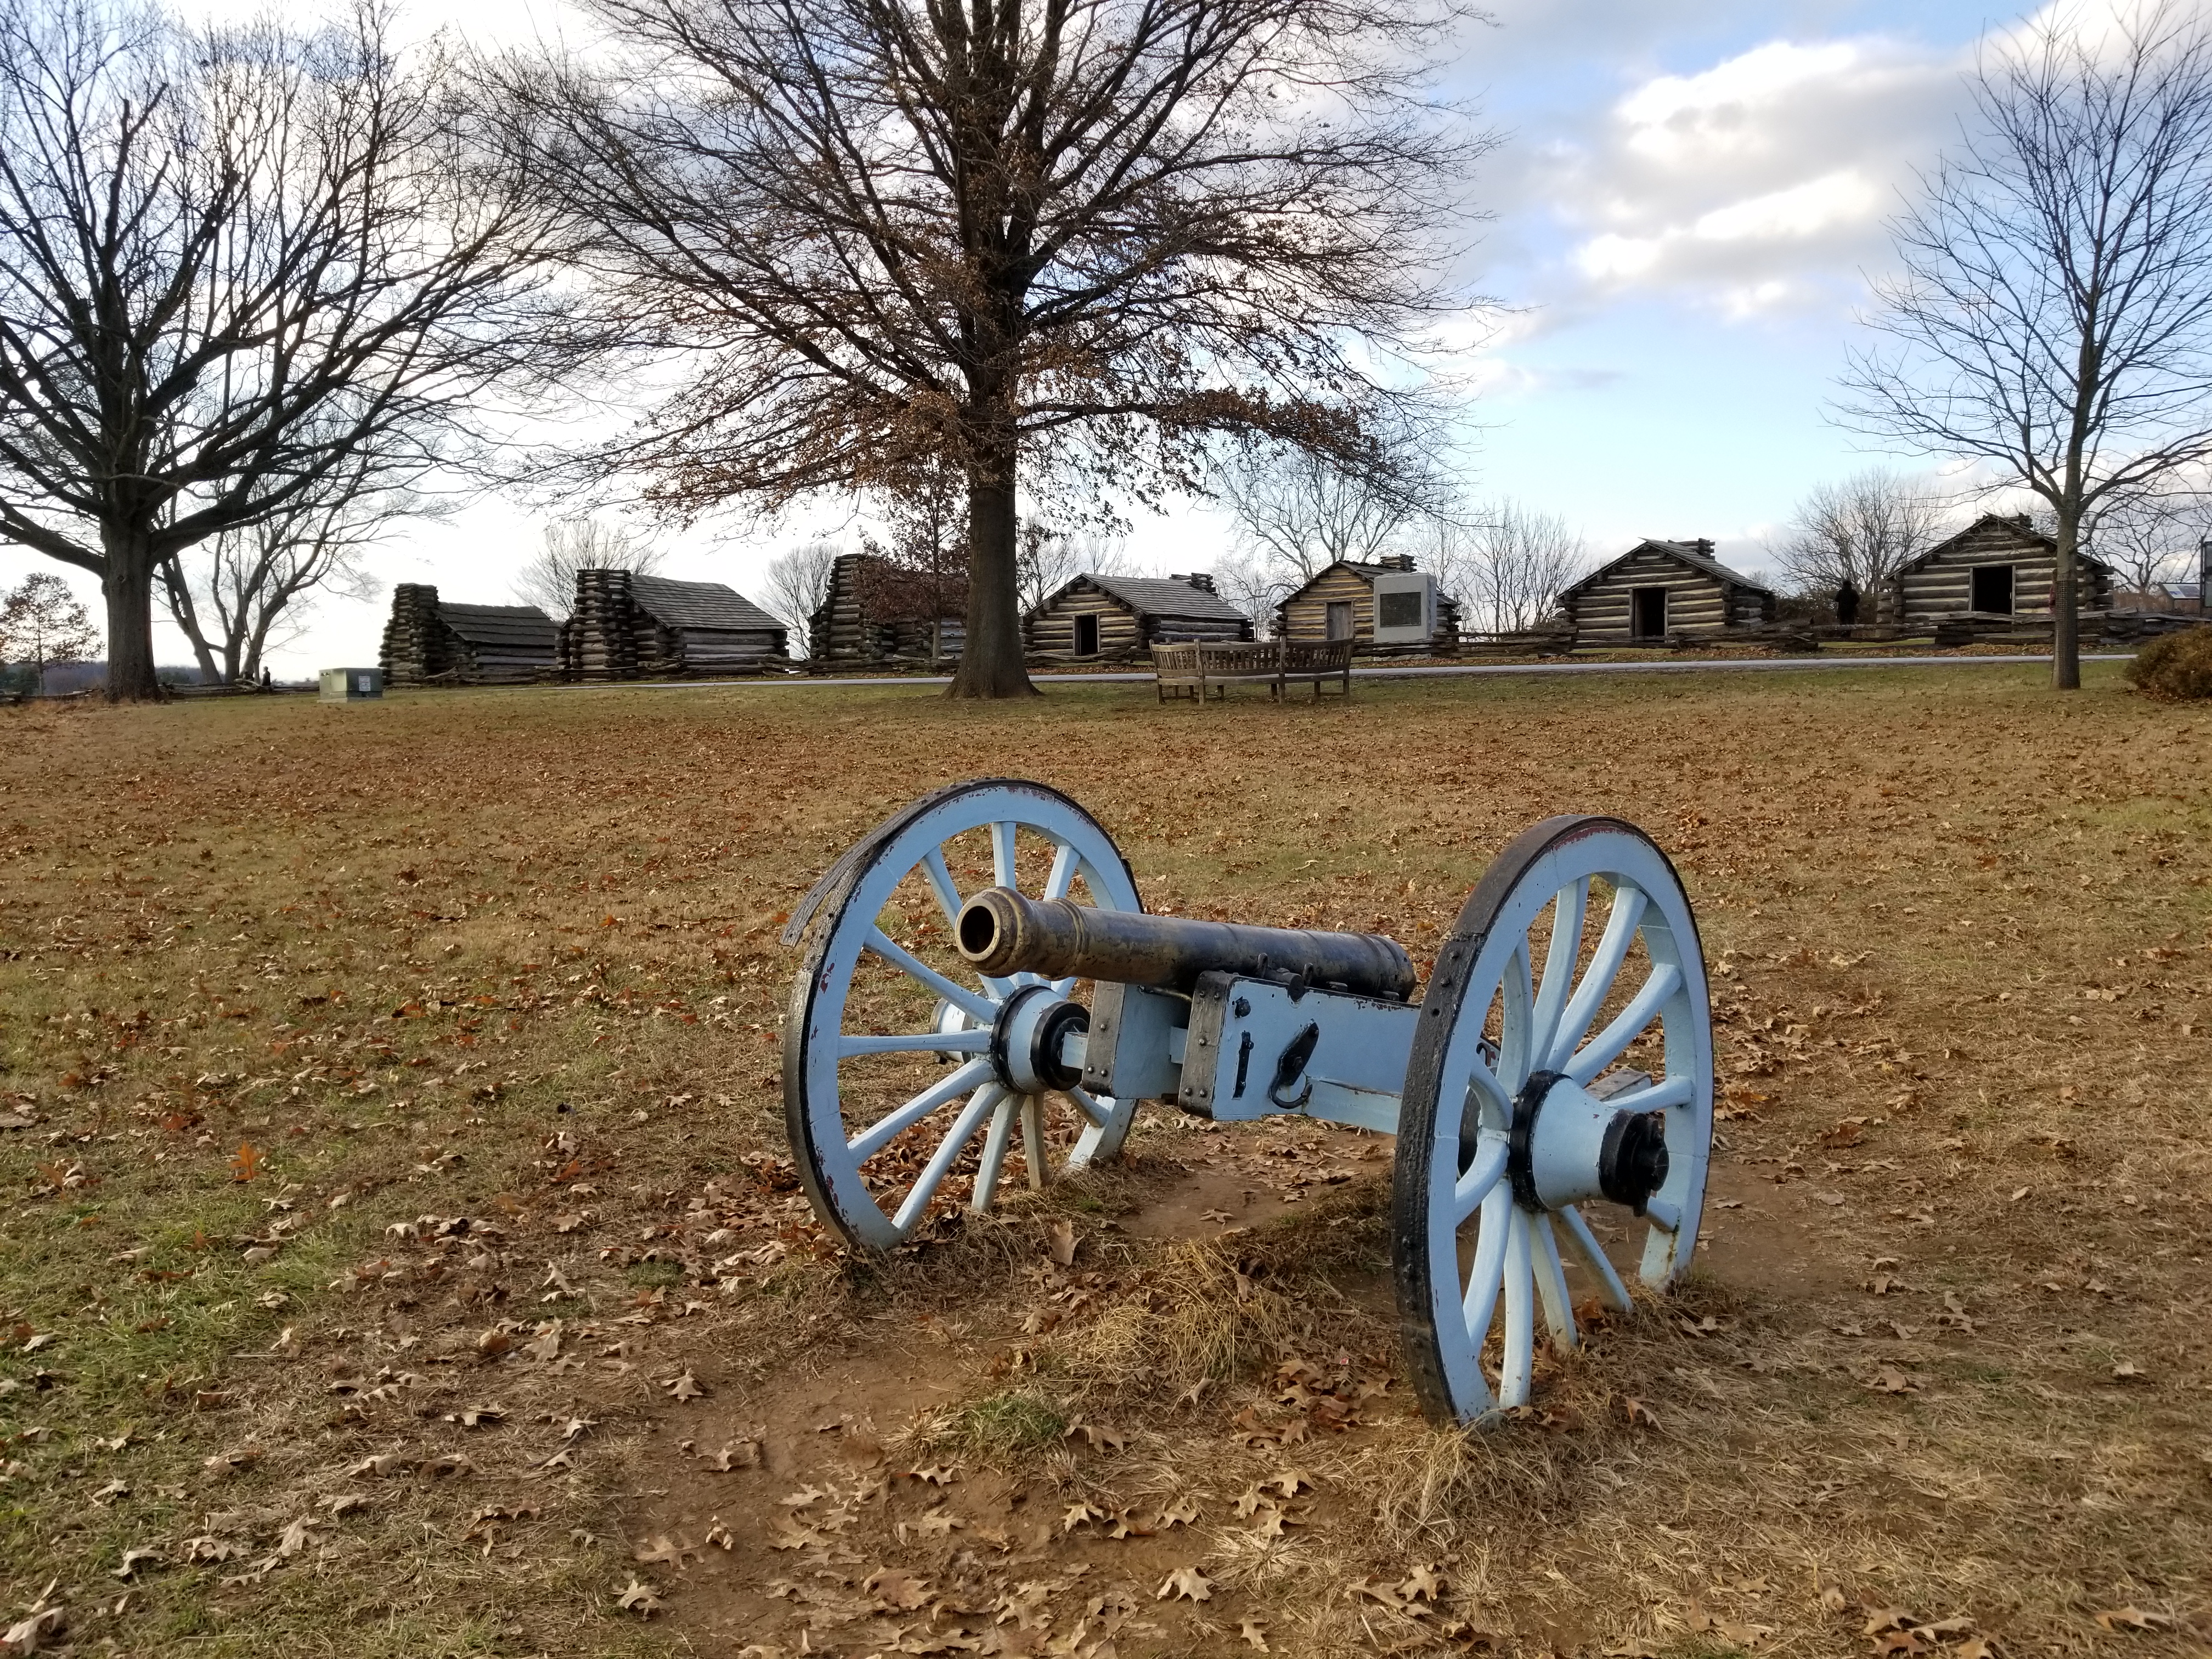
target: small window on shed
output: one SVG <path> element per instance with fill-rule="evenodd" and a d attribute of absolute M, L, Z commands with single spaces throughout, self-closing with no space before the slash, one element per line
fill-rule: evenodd
<path fill-rule="evenodd" d="M 1096 656 L 1099 651 L 1099 620 L 1097 613 L 1080 613 L 1074 617 L 1074 653 L 1079 656 Z"/>
<path fill-rule="evenodd" d="M 1970 609 L 1978 612 L 2009 614 L 2014 611 L 2014 570 L 2012 565 L 1976 566 L 1972 569 Z"/>

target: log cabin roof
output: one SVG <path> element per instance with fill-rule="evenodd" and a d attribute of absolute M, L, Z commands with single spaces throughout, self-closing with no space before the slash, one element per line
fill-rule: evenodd
<path fill-rule="evenodd" d="M 732 588 L 719 583 L 681 581 L 645 575 L 633 575 L 629 580 L 632 602 L 664 627 L 681 629 L 785 631 L 783 624 Z"/>
<path fill-rule="evenodd" d="M 1086 580 L 1137 614 L 1172 620 L 1203 620 L 1242 623 L 1244 614 L 1213 592 L 1196 586 L 1187 579 L 1087 574 L 1079 576 L 1053 594 L 1043 608 L 1049 606 Z"/>
<path fill-rule="evenodd" d="M 2057 540 L 2034 529 L 2024 515 L 1984 514 L 1964 529 L 1906 562 L 1899 570 L 1899 575 L 1916 572 L 1947 556 L 1962 553 L 1980 562 L 1992 562 L 2007 550 L 2056 557 Z M 2082 568 L 2110 574 L 2112 567 L 2082 550 L 2076 554 Z"/>
<path fill-rule="evenodd" d="M 548 614 L 537 606 L 505 606 L 458 604 L 441 600 L 437 605 L 437 616 L 454 633 L 472 646 L 493 646 L 544 653 L 550 659 L 557 646 L 558 626 Z"/>
<path fill-rule="evenodd" d="M 1563 599 L 1599 583 L 1649 550 L 1730 586 L 1771 596 L 1773 590 L 1715 559 L 1707 550 L 1711 544 L 1650 538 L 1562 590 L 1559 597 Z"/>

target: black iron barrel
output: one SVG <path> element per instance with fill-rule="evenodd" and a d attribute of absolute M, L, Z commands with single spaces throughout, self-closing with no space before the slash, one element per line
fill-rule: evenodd
<path fill-rule="evenodd" d="M 1000 977 L 1026 971 L 1051 978 L 1074 977 L 1185 990 L 1205 971 L 1218 970 L 1255 977 L 1286 976 L 1359 994 L 1405 1000 L 1414 988 L 1415 970 L 1404 948 L 1386 936 L 1273 928 L 1094 908 L 1063 900 L 1032 900 L 1005 888 L 992 888 L 970 897 L 957 917 L 957 944 L 963 956 L 982 973 Z"/>

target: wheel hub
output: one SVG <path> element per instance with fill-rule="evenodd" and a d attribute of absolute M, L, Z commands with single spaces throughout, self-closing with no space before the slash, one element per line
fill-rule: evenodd
<path fill-rule="evenodd" d="M 1003 1084 L 1021 1094 L 1071 1088 L 1079 1083 L 1083 1073 L 1079 1060 L 1072 1063 L 1065 1052 L 1069 1036 L 1090 1030 L 1090 1017 L 1085 1006 L 1059 995 L 1048 985 L 1031 985 L 1017 991 L 1001 1007 L 994 1024 L 989 1056 Z"/>
<path fill-rule="evenodd" d="M 1516 1100 L 1509 1139 L 1507 1172 L 1517 1204 L 1530 1211 L 1552 1211 L 1601 1195 L 1643 1215 L 1666 1181 L 1669 1166 L 1663 1110 L 1637 1111 L 1613 1107 L 1557 1071 L 1533 1072 Z"/>

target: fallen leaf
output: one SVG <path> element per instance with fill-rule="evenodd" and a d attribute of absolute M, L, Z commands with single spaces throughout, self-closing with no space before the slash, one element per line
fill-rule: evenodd
<path fill-rule="evenodd" d="M 1267 1640 L 1264 1628 L 1257 1620 L 1247 1616 L 1240 1621 L 1239 1635 L 1247 1644 L 1260 1652 L 1265 1653 L 1272 1651 Z"/>
<path fill-rule="evenodd" d="M 1211 1601 L 1212 1584 L 1195 1566 L 1186 1566 L 1172 1571 L 1156 1593 L 1155 1599 L 1175 1598 L 1195 1602 Z"/>
<path fill-rule="evenodd" d="M 249 1182 L 256 1178 L 265 1163 L 265 1155 L 249 1142 L 242 1144 L 230 1159 L 234 1182 Z"/>
<path fill-rule="evenodd" d="M 139 1571 L 164 1565 L 164 1558 L 155 1548 L 127 1548 L 123 1554 L 119 1566 L 111 1576 L 129 1582 Z"/>
<path fill-rule="evenodd" d="M 1892 1395 L 1900 1395 L 1921 1388 L 1918 1380 L 1893 1367 L 1886 1366 L 1878 1369 L 1866 1386 L 1877 1391 Z"/>
<path fill-rule="evenodd" d="M 1062 1267 L 1071 1267 L 1079 1242 L 1071 1223 L 1064 1218 L 1054 1223 L 1051 1230 L 1049 1249 L 1054 1261 Z"/>
<path fill-rule="evenodd" d="M 659 1385 L 668 1391 L 672 1400 L 681 1401 L 706 1397 L 708 1391 L 696 1378 L 688 1367 L 677 1377 L 665 1380 Z"/>
<path fill-rule="evenodd" d="M 863 1581 L 863 1588 L 875 1595 L 879 1606 L 894 1611 L 911 1611 L 927 1604 L 931 1594 L 927 1582 L 899 1569 L 880 1568 Z"/>
<path fill-rule="evenodd" d="M 2114 1365 L 2112 1375 L 2115 1382 L 2148 1381 L 2148 1372 L 2131 1360 L 2123 1359 Z"/>
<path fill-rule="evenodd" d="M 2176 1620 L 2171 1616 L 2142 1610 L 2131 1605 L 2121 1608 L 2100 1611 L 2094 1614 L 2095 1622 L 2105 1630 L 2115 1632 L 2124 1630 L 2147 1632 L 2175 1628 Z"/>
<path fill-rule="evenodd" d="M 663 1607 L 663 1603 L 652 1587 L 641 1582 L 633 1574 L 625 1588 L 617 1597 L 618 1606 L 647 1619 Z"/>
<path fill-rule="evenodd" d="M 1443 1579 L 1432 1564 L 1415 1566 L 1407 1578 L 1396 1587 L 1398 1593 L 1409 1601 L 1424 1600 L 1434 1605 L 1443 1587 Z"/>
<path fill-rule="evenodd" d="M 1623 1395 L 1622 1400 L 1626 1419 L 1632 1425 L 1641 1425 L 1656 1430 L 1661 1427 L 1659 1419 L 1639 1397 Z"/>

